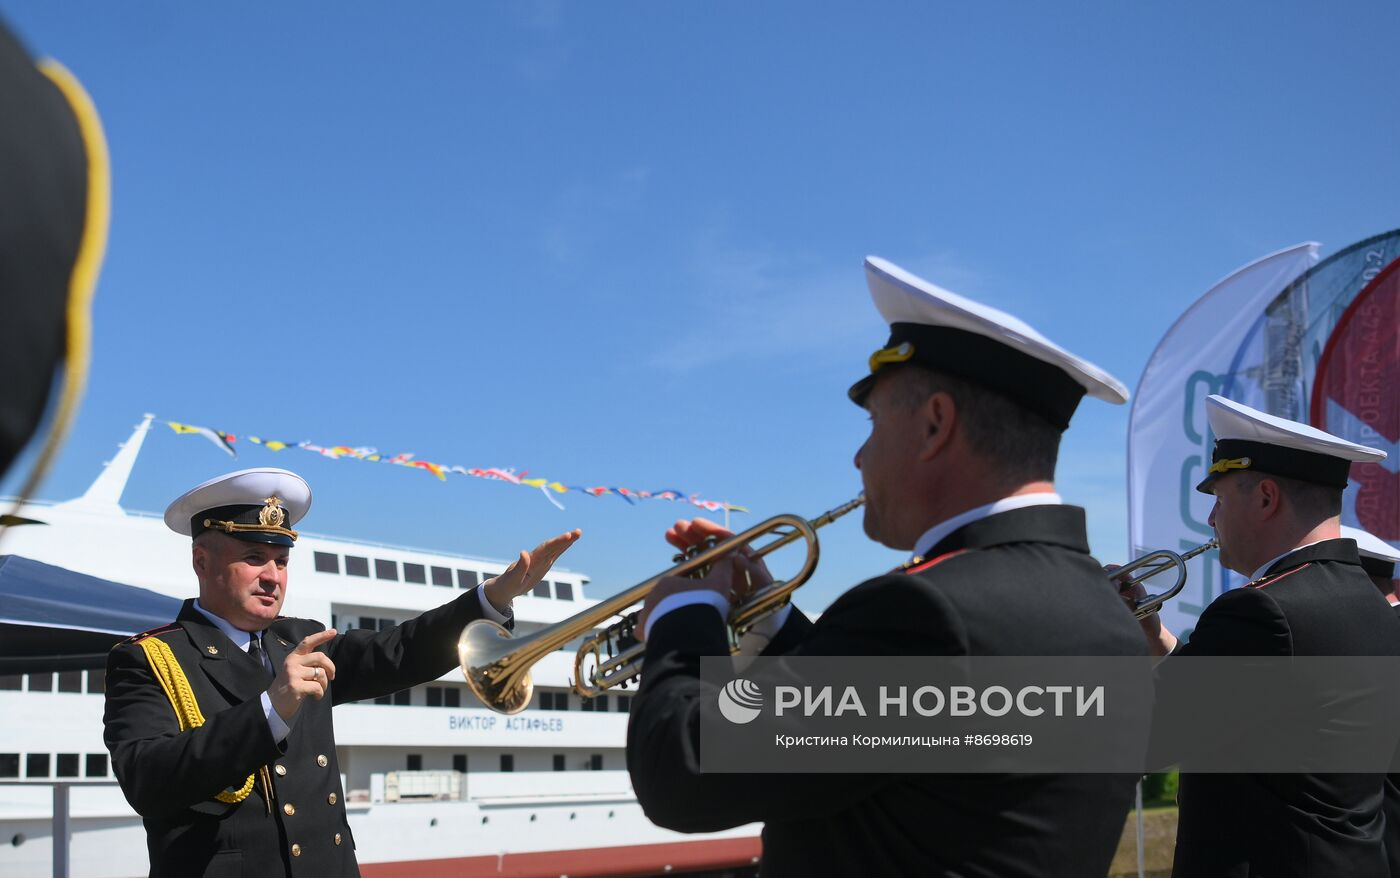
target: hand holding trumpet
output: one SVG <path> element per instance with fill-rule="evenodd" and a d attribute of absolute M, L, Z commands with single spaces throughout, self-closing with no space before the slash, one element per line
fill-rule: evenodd
<path fill-rule="evenodd" d="M 1157 657 L 1165 656 L 1175 648 L 1178 639 L 1162 624 L 1159 612 L 1153 611 L 1138 616 L 1138 622 L 1147 641 L 1150 656 Z M 1130 584 L 1128 571 L 1113 577 L 1114 571 L 1121 569 L 1121 565 L 1110 564 L 1105 566 L 1105 572 L 1109 573 L 1119 589 L 1119 595 L 1128 609 L 1136 614 L 1137 608 L 1147 597 L 1149 593 L 1141 581 Z"/>
<path fill-rule="evenodd" d="M 752 557 L 752 551 L 747 545 L 715 561 L 703 577 L 665 577 L 648 594 L 638 618 L 636 629 L 638 636 L 644 638 L 648 619 L 657 605 L 669 595 L 686 591 L 709 590 L 723 597 L 731 607 L 738 606 L 756 589 L 771 584 L 773 580 L 765 564 L 761 559 Z M 721 541 L 733 536 L 732 532 L 716 523 L 705 519 L 678 520 L 665 534 L 666 541 L 684 553 L 710 540 Z"/>

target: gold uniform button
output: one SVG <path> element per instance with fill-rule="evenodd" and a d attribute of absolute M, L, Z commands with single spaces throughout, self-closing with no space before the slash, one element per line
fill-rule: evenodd
<path fill-rule="evenodd" d="M 334 837 L 334 843 L 339 846 L 342 842 L 342 837 L 340 833 L 336 833 Z"/>
<path fill-rule="evenodd" d="M 279 776 L 285 776 L 287 773 L 286 765 L 278 764 L 275 767 L 275 773 Z"/>
<path fill-rule="evenodd" d="M 335 805 L 338 800 L 336 793 L 333 792 L 328 795 L 327 800 L 330 805 Z"/>
<path fill-rule="evenodd" d="M 288 803 L 283 806 L 284 813 L 288 816 L 292 816 L 295 814 L 296 810 L 292 803 Z"/>
<path fill-rule="evenodd" d="M 328 764 L 328 758 L 324 755 L 318 755 L 316 760 L 318 765 L 325 768 Z"/>
<path fill-rule="evenodd" d="M 301 848 L 299 844 L 293 844 L 291 847 L 291 852 L 294 857 L 299 857 L 301 854 Z"/>

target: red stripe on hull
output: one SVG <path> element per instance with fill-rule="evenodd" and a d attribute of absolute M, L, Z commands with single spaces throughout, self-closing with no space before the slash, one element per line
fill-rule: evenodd
<path fill-rule="evenodd" d="M 680 872 L 751 865 L 761 854 L 761 840 L 755 837 L 630 846 L 507 854 L 503 855 L 359 864 L 362 878 L 458 878 L 479 875 L 508 876 L 515 878 L 557 878 L 563 874 L 573 878 L 592 876 L 647 876 L 667 871 Z"/>

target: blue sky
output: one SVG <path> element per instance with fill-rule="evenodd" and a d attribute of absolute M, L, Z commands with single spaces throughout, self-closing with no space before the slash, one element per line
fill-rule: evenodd
<path fill-rule="evenodd" d="M 93 93 L 111 143 L 115 197 L 111 240 L 97 304 L 93 381 L 75 432 L 41 497 L 77 495 L 144 412 L 242 434 L 373 447 L 449 464 L 516 467 L 573 484 L 676 487 L 750 506 L 744 524 L 781 511 L 813 515 L 854 495 L 860 485 L 851 461 L 867 422 L 844 394 L 885 334 L 860 274 L 863 255 L 880 254 L 948 288 L 1012 312 L 1134 386 L 1153 345 L 1180 312 L 1221 276 L 1264 253 L 1311 238 L 1327 253 L 1400 223 L 1399 129 L 1390 38 L 1400 23 L 1395 4 L 1093 4 L 533 3 L 305 4 L 47 3 L 0 0 L 0 14 L 36 52 L 62 59 Z M 198 438 L 153 432 L 123 502 L 156 511 L 189 486 L 234 466 L 281 465 L 303 472 L 317 493 L 307 530 L 499 557 L 574 525 L 586 534 L 565 560 L 607 593 L 656 572 L 670 557 L 659 535 L 686 507 L 566 494 L 562 513 L 529 489 L 284 451 L 247 448 L 235 463 Z M 1065 438 L 1061 493 L 1091 510 L 1091 541 L 1102 560 L 1121 560 L 1126 545 L 1125 408 L 1086 401 Z M 825 532 L 822 567 L 799 602 L 813 608 L 900 560 L 846 521 Z"/>

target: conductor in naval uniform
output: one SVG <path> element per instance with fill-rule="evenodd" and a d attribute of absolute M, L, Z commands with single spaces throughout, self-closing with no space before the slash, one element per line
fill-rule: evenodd
<path fill-rule="evenodd" d="M 870 373 L 850 388 L 849 397 L 870 413 L 870 435 L 854 458 L 865 489 L 864 528 L 871 539 L 917 556 L 901 570 L 867 580 L 844 593 L 814 623 L 794 608 L 771 618 L 765 655 L 804 656 L 1146 655 L 1141 633 L 1088 548 L 1084 510 L 1063 503 L 1052 484 L 1060 438 L 1084 395 L 1122 404 L 1128 392 L 1115 378 L 1054 344 L 1012 316 L 951 293 L 873 256 L 866 261 L 866 278 L 875 304 L 890 326 L 889 340 L 869 359 Z M 916 774 L 720 775 L 700 771 L 699 705 L 717 694 L 699 678 L 700 658 L 728 655 L 725 620 L 746 579 L 768 580 L 762 567 L 736 552 L 703 579 L 665 579 L 647 597 L 640 626 L 646 642 L 645 665 L 629 723 L 628 764 L 639 801 L 654 823 L 689 833 L 764 821 L 761 873 L 768 875 L 910 875 L 970 878 L 1081 878 L 1106 874 L 1122 832 L 1136 777 L 1119 775 Z M 709 521 L 679 522 L 667 538 L 682 548 L 723 531 Z"/>
<path fill-rule="evenodd" d="M 1219 540 L 1221 565 L 1250 578 L 1246 586 L 1221 593 L 1203 612 L 1188 640 L 1180 643 L 1155 614 L 1142 620 L 1152 654 L 1160 656 L 1400 656 L 1400 624 L 1361 566 L 1356 543 L 1340 534 L 1340 514 L 1351 463 L 1383 461 L 1386 453 L 1212 394 L 1205 402 L 1215 442 L 1210 470 L 1196 489 L 1216 497 L 1209 521 Z M 1382 773 L 1194 773 L 1184 764 L 1180 782 L 1178 830 L 1173 875 L 1179 878 L 1270 876 L 1382 878 L 1387 875 L 1382 827 Z M 1189 708 L 1187 687 L 1175 683 L 1181 671 L 1169 657 L 1158 668 L 1158 713 L 1177 714 Z M 1166 741 L 1157 756 L 1170 757 L 1171 741 Z"/>
<path fill-rule="evenodd" d="M 288 588 L 287 564 L 298 533 L 292 529 L 310 507 L 311 491 L 304 479 L 283 469 L 244 470 L 205 482 L 171 504 L 164 517 L 169 528 L 193 538 L 192 558 L 200 595 L 185 602 L 175 622 L 123 641 L 109 653 L 103 734 L 122 790 L 146 827 L 152 876 L 357 876 L 359 872 L 347 821 L 332 722 L 332 705 L 376 697 L 435 679 L 457 666 L 456 641 L 466 623 L 482 617 L 510 624 L 510 600 L 530 589 L 580 534 L 572 530 L 521 554 L 505 573 L 443 605 L 386 631 L 326 629 L 317 621 L 279 616 Z"/>

